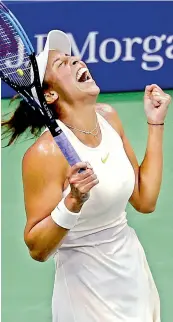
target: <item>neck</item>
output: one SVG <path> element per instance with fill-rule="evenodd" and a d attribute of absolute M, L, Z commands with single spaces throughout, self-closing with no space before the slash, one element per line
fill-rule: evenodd
<path fill-rule="evenodd" d="M 82 130 L 92 131 L 96 126 L 97 122 L 96 109 L 96 103 L 92 104 L 87 104 L 79 103 L 81 104 L 77 104 L 74 106 L 69 106 L 71 107 L 60 109 L 64 112 L 60 115 L 59 119 L 64 123 L 71 126 L 79 129 Z"/>

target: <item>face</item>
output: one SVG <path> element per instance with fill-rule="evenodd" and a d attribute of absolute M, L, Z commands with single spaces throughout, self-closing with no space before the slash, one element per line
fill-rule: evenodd
<path fill-rule="evenodd" d="M 58 94 L 58 98 L 59 102 L 64 101 L 71 103 L 78 101 L 82 101 L 86 99 L 92 98 L 96 98 L 100 91 L 84 62 L 80 61 L 77 57 L 72 56 L 68 56 L 63 53 L 56 51 L 50 51 L 49 54 L 48 62 L 45 75 L 45 82 L 48 83 L 50 90 L 54 91 Z"/>

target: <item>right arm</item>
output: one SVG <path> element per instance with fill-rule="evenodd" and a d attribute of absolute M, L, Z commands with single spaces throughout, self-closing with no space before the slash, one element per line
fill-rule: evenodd
<path fill-rule="evenodd" d="M 58 226 L 53 220 L 50 213 L 55 209 L 62 198 L 62 194 L 69 170 L 68 164 L 64 157 L 49 133 L 44 133 L 42 137 L 28 150 L 24 157 L 22 166 L 23 178 L 24 195 L 27 220 L 24 235 L 25 242 L 28 247 L 31 257 L 38 261 L 45 261 L 52 254 L 53 254 L 60 245 L 63 239 L 68 232 L 68 229 Z M 65 204 L 68 209 L 73 212 L 79 212 L 81 209 L 83 204 L 82 197 L 80 200 L 80 193 L 87 193 L 92 187 L 98 183 L 92 169 L 88 169 L 84 173 L 78 174 L 78 172 L 80 165 L 72 167 L 68 180 L 72 186 L 71 192 L 67 196 L 65 199 Z"/>

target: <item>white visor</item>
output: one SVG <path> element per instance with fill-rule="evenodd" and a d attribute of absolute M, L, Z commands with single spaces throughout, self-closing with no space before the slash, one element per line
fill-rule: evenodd
<path fill-rule="evenodd" d="M 36 58 L 38 66 L 40 78 L 41 85 L 43 82 L 45 73 L 48 59 L 49 50 L 57 50 L 61 52 L 66 54 L 71 55 L 71 46 L 70 41 L 67 35 L 63 32 L 59 30 L 53 30 L 48 33 L 47 38 L 44 49 L 40 54 L 36 56 Z M 32 89 L 32 93 L 34 98 L 38 101 L 37 95 L 35 89 Z M 33 72 L 31 72 L 31 77 L 33 77 Z"/>

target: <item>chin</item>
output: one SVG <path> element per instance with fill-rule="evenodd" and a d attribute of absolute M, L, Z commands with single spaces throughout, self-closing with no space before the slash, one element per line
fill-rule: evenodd
<path fill-rule="evenodd" d="M 87 84 L 87 87 L 86 92 L 93 96 L 97 96 L 100 92 L 100 89 L 97 85 L 93 79 L 93 82 Z"/>
<path fill-rule="evenodd" d="M 91 87 L 90 91 L 90 95 L 95 96 L 99 95 L 100 91 L 100 89 L 95 83 L 95 85 Z"/>
<path fill-rule="evenodd" d="M 100 88 L 97 85 L 93 79 L 89 80 L 91 81 L 79 82 L 78 83 L 77 81 L 76 86 L 78 90 L 78 93 L 80 93 L 80 96 L 83 97 L 90 96 L 98 98 L 97 97 L 100 92 Z"/>

